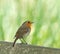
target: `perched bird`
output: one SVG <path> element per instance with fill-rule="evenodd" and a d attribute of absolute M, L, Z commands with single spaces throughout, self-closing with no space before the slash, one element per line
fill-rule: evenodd
<path fill-rule="evenodd" d="M 25 36 L 29 35 L 29 34 L 31 31 L 31 26 L 33 22 L 29 21 L 25 21 L 17 31 L 15 35 L 15 39 L 13 44 L 13 48 L 15 44 L 18 39 L 19 39 L 22 40 L 20 39 L 24 40 L 25 43 L 27 43 L 24 39 Z"/>

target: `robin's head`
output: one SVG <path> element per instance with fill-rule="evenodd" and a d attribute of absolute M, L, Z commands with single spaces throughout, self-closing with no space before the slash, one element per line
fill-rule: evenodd
<path fill-rule="evenodd" d="M 31 27 L 31 24 L 34 23 L 30 21 L 26 21 L 22 24 L 27 26 L 30 27 Z"/>

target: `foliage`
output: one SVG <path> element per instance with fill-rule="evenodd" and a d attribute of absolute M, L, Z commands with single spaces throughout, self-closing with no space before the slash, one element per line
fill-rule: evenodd
<path fill-rule="evenodd" d="M 60 0 L 0 0 L 0 40 L 13 42 L 14 38 L 13 40 L 15 34 L 17 30 L 24 21 L 29 20 L 34 22 L 34 24 L 32 26 L 32 30 L 30 34 L 27 38 L 26 40 L 29 44 L 45 46 L 48 47 L 48 46 L 51 47 L 60 47 L 60 41 L 59 43 L 60 39 L 60 35 L 59 37 L 60 33 Z"/>

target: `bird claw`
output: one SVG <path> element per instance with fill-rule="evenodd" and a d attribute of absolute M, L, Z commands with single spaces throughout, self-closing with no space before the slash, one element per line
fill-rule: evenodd
<path fill-rule="evenodd" d="M 24 43 L 27 44 L 29 43 Z"/>

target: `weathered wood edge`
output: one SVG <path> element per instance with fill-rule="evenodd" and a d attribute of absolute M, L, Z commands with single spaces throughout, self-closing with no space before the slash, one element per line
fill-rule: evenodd
<path fill-rule="evenodd" d="M 60 48 L 53 48 L 40 46 L 29 45 L 25 44 L 16 43 L 14 47 L 12 47 L 12 44 L 14 43 L 8 42 L 0 41 L 0 54 L 60 54 Z"/>

